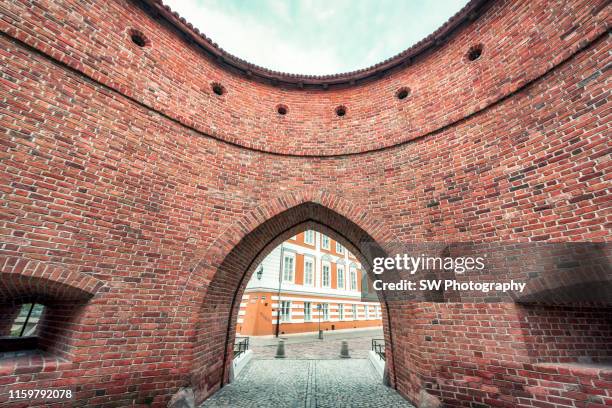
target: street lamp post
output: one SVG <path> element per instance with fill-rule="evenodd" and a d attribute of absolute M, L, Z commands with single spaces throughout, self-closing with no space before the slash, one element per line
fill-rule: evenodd
<path fill-rule="evenodd" d="M 276 325 L 275 333 L 275 337 L 278 338 L 279 336 L 280 327 L 281 311 L 282 313 L 281 306 L 281 289 L 283 274 L 283 265 L 284 247 L 282 243 L 280 246 L 281 247 L 279 265 L 279 270 L 278 293 L 278 301 Z"/>
<path fill-rule="evenodd" d="M 319 320 L 318 323 L 318 337 L 321 341 L 323 338 L 323 334 L 321 328 L 321 321 L 322 305 L 320 302 L 317 306 Z"/>

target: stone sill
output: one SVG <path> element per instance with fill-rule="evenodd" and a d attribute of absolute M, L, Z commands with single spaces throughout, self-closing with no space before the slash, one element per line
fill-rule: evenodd
<path fill-rule="evenodd" d="M 27 350 L 29 351 L 9 352 L 0 352 L 0 376 L 17 376 L 23 374 L 29 374 L 45 372 L 59 371 L 72 368 L 72 362 L 65 358 L 38 350 Z"/>

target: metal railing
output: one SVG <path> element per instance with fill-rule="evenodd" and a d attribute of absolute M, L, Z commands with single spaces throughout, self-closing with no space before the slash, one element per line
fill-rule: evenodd
<path fill-rule="evenodd" d="M 249 346 L 249 337 L 236 337 L 234 345 L 234 358 L 238 358 L 241 354 L 243 354 L 248 350 Z"/>
<path fill-rule="evenodd" d="M 373 351 L 378 355 L 380 359 L 385 360 L 385 346 L 384 339 L 372 339 L 372 351 Z"/>

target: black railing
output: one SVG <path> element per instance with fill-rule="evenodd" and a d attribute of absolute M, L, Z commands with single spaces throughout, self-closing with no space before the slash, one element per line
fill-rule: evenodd
<path fill-rule="evenodd" d="M 372 339 L 372 351 L 373 351 L 378 355 L 380 359 L 385 360 L 385 346 L 384 339 Z"/>
<path fill-rule="evenodd" d="M 234 358 L 238 358 L 241 354 L 243 354 L 248 350 L 249 344 L 249 337 L 236 337 L 234 345 Z"/>

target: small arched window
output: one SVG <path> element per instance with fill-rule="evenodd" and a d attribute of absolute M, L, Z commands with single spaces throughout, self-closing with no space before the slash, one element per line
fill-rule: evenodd
<path fill-rule="evenodd" d="M 44 311 L 44 305 L 35 303 L 30 303 L 22 305 L 14 321 L 9 333 L 9 337 L 25 337 L 36 336 L 39 321 Z"/>
<path fill-rule="evenodd" d="M 46 307 L 38 303 L 26 303 L 22 304 L 4 305 L 0 306 L 0 356 L 4 353 L 20 352 L 28 350 L 34 350 L 39 348 L 41 339 L 39 335 L 40 329 L 43 325 L 39 324 L 44 317 Z"/>

